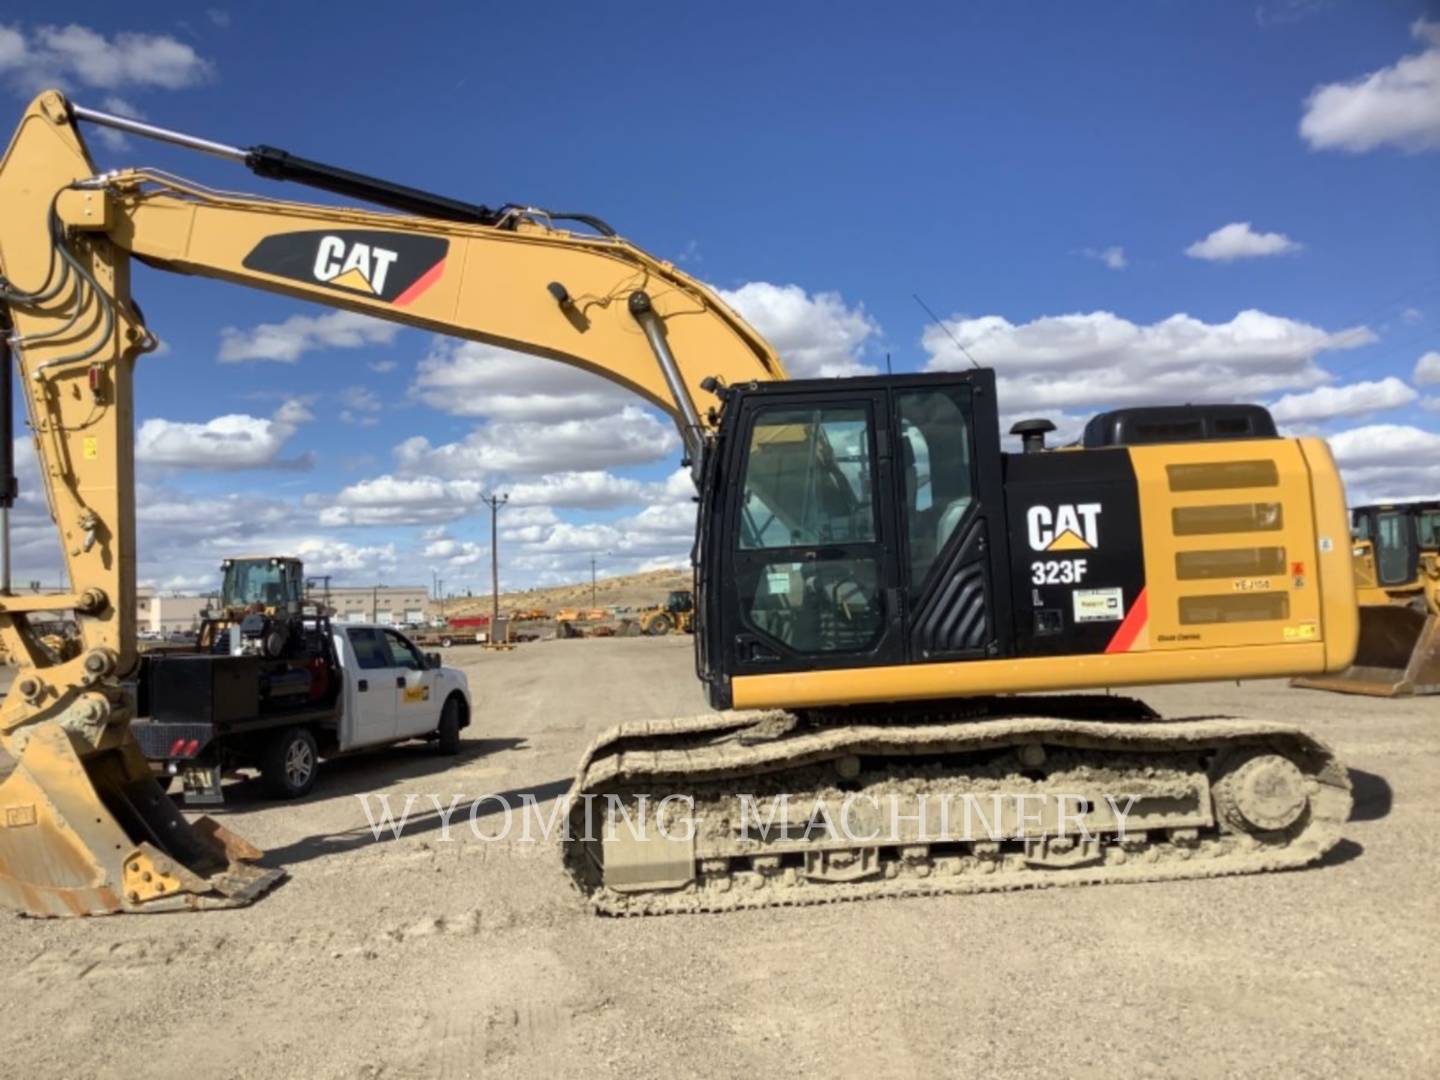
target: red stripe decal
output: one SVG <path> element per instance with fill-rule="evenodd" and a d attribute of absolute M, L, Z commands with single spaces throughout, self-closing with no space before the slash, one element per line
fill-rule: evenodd
<path fill-rule="evenodd" d="M 1126 652 L 1131 650 L 1140 634 L 1144 629 L 1148 621 L 1147 590 L 1143 588 L 1113 636 L 1106 648 L 1106 653 Z"/>
<path fill-rule="evenodd" d="M 405 306 L 411 303 L 432 286 L 443 274 L 445 259 L 442 258 L 393 301 L 395 306 Z"/>

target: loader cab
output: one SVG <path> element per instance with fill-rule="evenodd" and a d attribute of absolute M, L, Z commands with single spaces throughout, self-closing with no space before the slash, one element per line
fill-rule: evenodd
<path fill-rule="evenodd" d="M 222 564 L 221 605 L 227 610 L 257 608 L 275 614 L 300 615 L 303 596 L 303 567 L 298 559 L 286 557 L 227 558 Z"/>
<path fill-rule="evenodd" d="M 727 390 L 718 437 L 706 460 L 697 538 L 697 662 L 715 707 L 728 707 L 733 676 L 899 665 L 919 660 L 999 656 L 1011 641 L 1007 536 L 993 371 L 969 372 L 746 384 Z"/>
<path fill-rule="evenodd" d="M 1418 575 L 1419 553 L 1423 546 L 1420 539 L 1421 508 L 1414 505 L 1364 505 L 1352 509 L 1352 534 L 1357 541 L 1370 543 L 1373 553 L 1377 585 L 1386 589 L 1406 588 L 1414 584 Z"/>

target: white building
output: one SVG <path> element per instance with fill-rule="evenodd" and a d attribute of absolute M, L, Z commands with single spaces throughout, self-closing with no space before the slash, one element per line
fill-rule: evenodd
<path fill-rule="evenodd" d="M 198 629 L 203 611 L 211 605 L 210 597 L 160 595 L 149 589 L 139 589 L 137 593 L 137 603 L 136 618 L 138 631 L 161 634 Z"/>
<path fill-rule="evenodd" d="M 425 623 L 429 601 L 427 589 L 422 585 L 378 586 L 331 586 L 328 591 L 329 603 L 334 611 L 333 619 L 338 622 L 370 622 L 399 625 Z M 323 600 L 326 592 L 322 589 L 312 589 L 310 595 L 313 600 Z"/>

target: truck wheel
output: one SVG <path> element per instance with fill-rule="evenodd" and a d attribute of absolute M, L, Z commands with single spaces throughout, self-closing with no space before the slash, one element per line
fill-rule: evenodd
<path fill-rule="evenodd" d="M 447 699 L 442 709 L 437 731 L 437 748 L 443 754 L 450 756 L 458 754 L 461 748 L 461 711 L 459 699 L 452 697 Z"/>
<path fill-rule="evenodd" d="M 440 644 L 442 648 L 449 648 L 453 646 L 453 639 L 448 636 L 441 638 Z"/>
<path fill-rule="evenodd" d="M 316 740 L 308 729 L 302 726 L 283 729 L 267 743 L 261 762 L 261 773 L 266 787 L 273 796 L 290 799 L 301 797 L 313 787 L 318 771 L 318 753 Z"/>
<path fill-rule="evenodd" d="M 650 623 L 647 629 L 647 633 L 652 636 L 662 636 L 668 634 L 671 629 L 671 621 L 667 615 L 662 614 L 656 616 Z"/>

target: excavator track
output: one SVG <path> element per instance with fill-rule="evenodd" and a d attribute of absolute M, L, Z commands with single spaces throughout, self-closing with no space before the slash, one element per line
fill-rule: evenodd
<path fill-rule="evenodd" d="M 612 915 L 687 913 L 1072 885 L 1187 879 L 1298 868 L 1318 860 L 1337 843 L 1352 802 L 1347 772 L 1327 747 L 1299 729 L 1279 723 L 1226 718 L 1163 720 L 1133 700 L 1098 695 L 971 700 L 919 715 L 802 716 L 781 712 L 726 713 L 619 725 L 599 737 L 586 752 L 569 795 L 563 858 L 573 881 L 597 912 Z M 1084 831 L 1045 812 L 1053 803 L 1083 816 Z M 667 822 L 653 813 L 668 796 L 685 811 Z M 847 795 L 855 813 L 842 830 L 834 827 Z M 979 820 L 955 826 L 967 801 Z M 952 820 L 937 820 L 937 804 L 949 803 Z M 1028 822 L 1017 819 L 1033 804 L 1040 807 Z M 682 817 L 695 823 L 688 841 Z M 649 830 L 631 823 L 652 817 Z"/>

